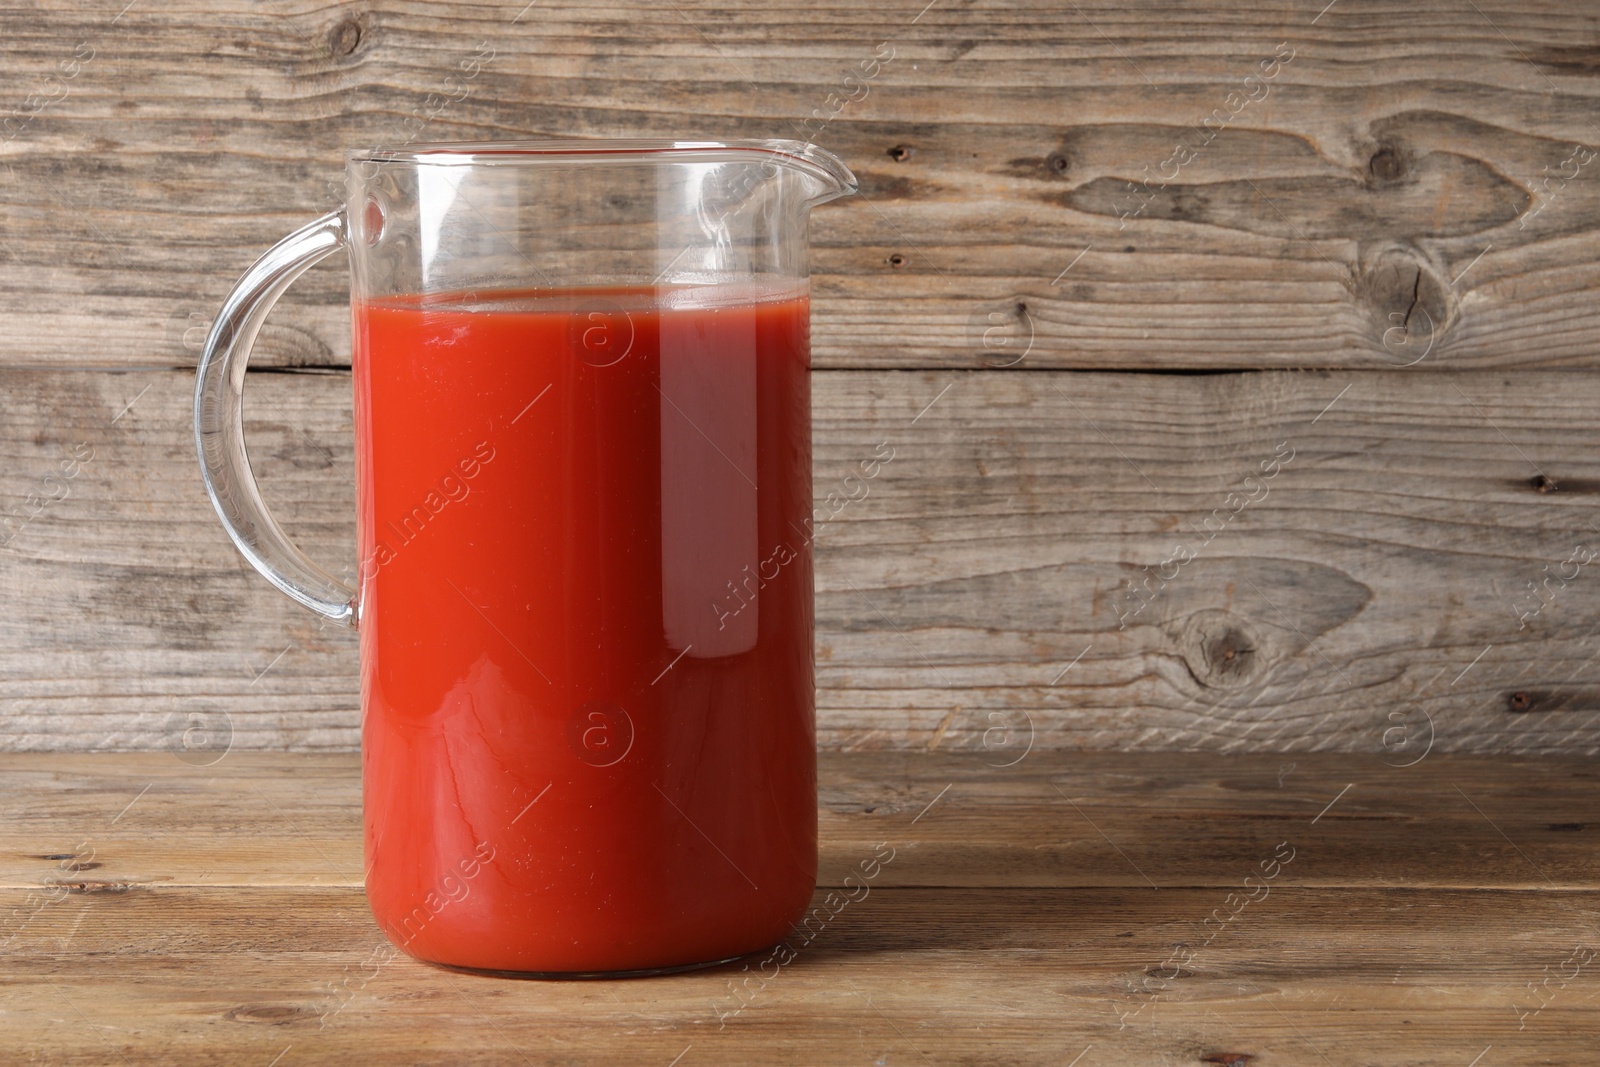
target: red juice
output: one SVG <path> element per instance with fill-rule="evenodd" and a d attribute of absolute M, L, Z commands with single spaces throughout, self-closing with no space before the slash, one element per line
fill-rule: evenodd
<path fill-rule="evenodd" d="M 644 287 L 442 294 L 356 303 L 354 317 L 367 897 L 380 926 L 400 948 L 425 960 L 469 968 L 530 973 L 644 971 L 722 960 L 778 942 L 810 902 L 816 868 L 808 299 L 802 294 L 711 287 Z"/>

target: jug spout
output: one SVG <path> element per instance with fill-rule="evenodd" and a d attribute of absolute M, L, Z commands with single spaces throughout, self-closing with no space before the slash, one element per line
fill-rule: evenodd
<path fill-rule="evenodd" d="M 858 181 L 846 164 L 834 154 L 811 143 L 792 140 L 774 140 L 761 143 L 771 154 L 771 161 L 774 166 L 786 169 L 805 182 L 804 198 L 808 206 L 815 206 L 855 193 L 859 187 Z"/>
<path fill-rule="evenodd" d="M 808 218 L 814 207 L 858 191 L 858 181 L 845 163 L 832 153 L 809 142 L 776 139 L 720 142 L 677 142 L 665 153 L 658 181 L 658 247 L 674 261 L 664 272 L 669 281 L 806 278 Z M 685 225 L 691 218 L 698 225 L 692 230 Z"/>

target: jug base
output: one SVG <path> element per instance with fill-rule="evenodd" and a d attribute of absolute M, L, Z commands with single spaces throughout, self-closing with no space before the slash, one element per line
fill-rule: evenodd
<path fill-rule="evenodd" d="M 460 973 L 490 977 L 535 980 L 599 980 L 640 978 L 670 975 L 712 968 L 735 962 L 753 953 L 740 953 L 725 958 L 661 967 L 626 970 L 576 971 L 547 971 L 480 968 L 425 960 L 421 961 L 437 967 Z"/>

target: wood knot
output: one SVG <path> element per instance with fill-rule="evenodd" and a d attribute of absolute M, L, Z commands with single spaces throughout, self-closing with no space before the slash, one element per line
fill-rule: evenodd
<path fill-rule="evenodd" d="M 1069 162 L 1065 155 L 1058 152 L 1049 155 L 1046 159 L 1046 166 L 1053 173 L 1057 175 L 1065 175 L 1069 168 Z"/>
<path fill-rule="evenodd" d="M 81 881 L 61 881 L 53 883 L 67 889 L 69 893 L 78 894 L 124 894 L 137 887 L 135 883 L 115 881 L 93 880 L 83 880 Z"/>
<path fill-rule="evenodd" d="M 1531 695 L 1526 691 L 1516 691 L 1509 694 L 1507 701 L 1509 710 L 1516 713 L 1526 712 L 1532 707 L 1533 701 Z"/>
<path fill-rule="evenodd" d="M 1558 487 L 1557 481 L 1544 475 L 1546 474 L 1541 473 L 1536 475 L 1532 478 L 1530 483 L 1533 489 L 1542 494 L 1552 493 L 1556 491 Z"/>
<path fill-rule="evenodd" d="M 1239 629 L 1229 628 L 1210 638 L 1204 647 L 1204 653 L 1213 670 L 1221 674 L 1235 674 L 1247 671 L 1249 658 L 1255 654 L 1254 647 L 1249 647 L 1250 641 Z"/>
<path fill-rule="evenodd" d="M 274 1025 L 317 1017 L 307 1006 L 294 1004 L 257 1004 L 237 1006 L 225 1012 L 223 1017 L 230 1021 Z"/>
<path fill-rule="evenodd" d="M 888 264 L 892 267 L 897 268 L 904 266 L 907 261 L 905 256 L 899 253 L 895 253 L 890 255 L 887 259 Z"/>
<path fill-rule="evenodd" d="M 331 53 L 338 56 L 347 56 L 353 53 L 360 43 L 362 34 L 359 23 L 353 19 L 345 19 L 335 25 L 330 31 L 327 38 L 328 49 Z"/>
<path fill-rule="evenodd" d="M 1370 321 L 1370 335 L 1376 355 L 1387 365 L 1401 367 L 1416 365 L 1433 353 L 1443 335 L 1457 318 L 1459 305 L 1453 289 L 1445 279 L 1443 271 L 1420 250 L 1407 244 L 1389 244 L 1369 251 L 1363 257 L 1353 284 L 1353 296 Z"/>
<path fill-rule="evenodd" d="M 1404 162 L 1399 152 L 1391 147 L 1382 147 L 1369 160 L 1369 172 L 1374 180 L 1381 183 L 1389 183 L 1399 180 L 1405 173 Z"/>
<path fill-rule="evenodd" d="M 903 144 L 899 144 L 889 148 L 886 153 L 891 159 L 897 162 L 904 162 L 911 158 L 913 154 L 913 150 L 910 146 Z"/>
<path fill-rule="evenodd" d="M 1264 655 L 1261 641 L 1249 621 L 1224 611 L 1212 609 L 1200 612 L 1191 617 L 1180 639 L 1181 652 L 1191 674 L 1202 686 L 1221 689 L 1239 689 L 1249 685 L 1266 672 L 1268 656 Z"/>

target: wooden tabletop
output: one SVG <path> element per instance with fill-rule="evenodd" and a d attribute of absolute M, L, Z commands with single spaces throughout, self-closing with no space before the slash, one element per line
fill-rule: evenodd
<path fill-rule="evenodd" d="M 1599 1043 L 1600 775 L 1592 761 L 1432 755 L 1407 768 L 1356 755 L 1113 754 L 1034 751 L 1008 768 L 980 752 L 822 754 L 820 920 L 786 967 L 750 962 L 671 977 L 614 981 L 520 981 L 463 975 L 390 955 L 362 897 L 357 755 L 232 753 L 208 767 L 167 754 L 5 754 L 0 761 L 0 1038 L 5 1061 L 48 1064 L 575 1063 L 1070 1064 L 1435 1064 L 1453 1067 L 1592 1062 Z M 890 856 L 864 890 L 837 896 L 845 873 L 871 855 Z"/>

